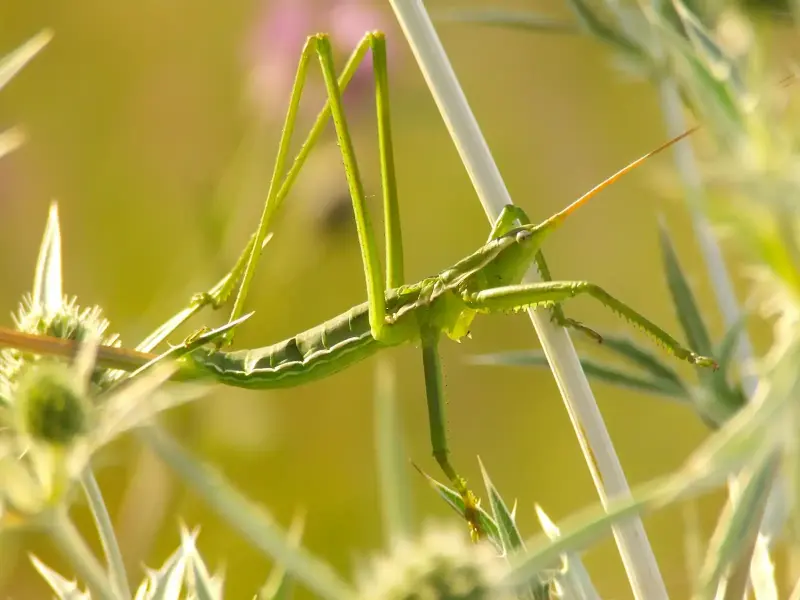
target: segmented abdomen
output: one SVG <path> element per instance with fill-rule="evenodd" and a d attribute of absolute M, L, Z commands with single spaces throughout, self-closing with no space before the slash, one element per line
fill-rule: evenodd
<path fill-rule="evenodd" d="M 330 375 L 372 355 L 383 345 L 371 336 L 368 315 L 368 305 L 364 303 L 322 324 L 276 344 L 261 348 L 231 352 L 218 352 L 201 349 L 182 359 L 182 369 L 188 379 L 209 377 L 229 385 L 254 389 L 264 389 L 294 386 Z"/>

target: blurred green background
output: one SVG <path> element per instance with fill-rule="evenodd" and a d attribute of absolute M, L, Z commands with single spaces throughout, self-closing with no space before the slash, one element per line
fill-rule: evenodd
<path fill-rule="evenodd" d="M 28 132 L 28 144 L 0 162 L 0 254 L 4 278 L 0 303 L 9 314 L 32 282 L 34 262 L 51 199 L 60 206 L 66 292 L 103 307 L 125 344 L 132 346 L 195 293 L 213 284 L 234 260 L 261 211 L 293 73 L 305 34 L 330 30 L 342 58 L 367 28 L 383 28 L 388 34 L 394 136 L 408 279 L 414 282 L 451 264 L 484 242 L 489 226 L 426 86 L 386 3 L 300 2 L 278 7 L 275 2 L 161 2 L 113 3 L 88 0 L 80 3 L 20 2 L 0 5 L 0 53 L 9 51 L 45 26 L 55 30 L 53 42 L 0 94 L 0 129 L 19 123 Z M 514 199 L 535 219 L 542 219 L 666 138 L 653 86 L 624 74 L 606 48 L 591 39 L 439 23 L 440 34 Z M 307 514 L 305 544 L 345 573 L 382 546 L 373 436 L 374 361 L 368 361 L 330 379 L 295 389 L 268 392 L 216 389 L 209 397 L 166 416 L 174 431 L 198 453 L 222 466 L 226 474 L 287 526 L 298 509 Z M 479 488 L 478 454 L 507 498 L 519 500 L 518 521 L 526 536 L 539 532 L 533 508 L 536 502 L 556 521 L 597 499 L 552 375 L 547 372 L 470 366 L 464 361 L 470 354 L 538 346 L 526 315 L 479 317 L 464 344 L 442 343 L 454 463 Z M 257 313 L 238 334 L 237 347 L 267 345 L 331 317 L 366 298 L 362 270 L 337 147 L 329 130 L 282 211 L 247 305 Z M 719 334 L 713 301 L 667 155 L 660 156 L 581 210 L 547 245 L 546 253 L 556 277 L 596 281 L 680 336 L 660 268 L 656 231 L 658 214 L 665 215 L 696 292 Z M 129 566 L 158 565 L 177 544 L 179 522 L 202 526 L 199 545 L 212 568 L 225 566 L 229 598 L 250 597 L 265 578 L 268 564 L 134 442 L 126 439 L 101 454 L 98 470 Z M 640 482 L 677 467 L 707 432 L 689 409 L 595 383 L 593 388 L 630 481 Z M 438 477 L 429 447 L 420 352 L 411 346 L 392 350 L 409 458 Z M 25 558 L 31 550 L 58 568 L 64 566 L 41 535 L 6 537 L 0 556 L 3 597 L 40 597 L 47 592 Z M 376 224 L 380 223 L 378 154 L 368 70 L 362 86 L 346 96 L 360 161 Z M 645 520 L 671 592 L 687 595 L 684 512 L 677 508 Z M 603 597 L 628 598 L 629 591 L 611 539 L 586 554 Z M 620 331 L 626 327 L 598 305 L 580 298 L 568 307 L 569 314 L 602 331 Z M 409 474 L 418 519 L 452 516 L 414 471 Z M 305 133 L 322 99 L 316 63 L 298 132 Z M 526 8 L 570 18 L 563 3 L 506 1 L 503 8 Z M 700 503 L 702 536 L 710 535 L 719 496 Z M 460 0 L 457 4 L 429 1 L 429 10 L 502 5 L 484 0 Z M 216 324 L 225 316 L 206 314 L 191 325 Z M 88 511 L 79 502 L 74 512 L 89 531 Z M 580 352 L 603 352 L 576 337 Z"/>

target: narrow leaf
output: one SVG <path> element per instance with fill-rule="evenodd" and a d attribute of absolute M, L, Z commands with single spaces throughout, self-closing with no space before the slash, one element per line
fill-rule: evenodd
<path fill-rule="evenodd" d="M 565 568 L 558 576 L 559 583 L 564 591 L 563 597 L 579 600 L 601 600 L 587 571 L 582 562 L 578 553 L 570 552 L 564 555 Z M 546 535 L 553 541 L 560 536 L 560 530 L 549 518 L 540 506 L 536 505 L 535 509 L 539 520 Z"/>
<path fill-rule="evenodd" d="M 53 35 L 50 29 L 45 29 L 33 37 L 0 60 L 0 90 L 52 39 Z"/>
<path fill-rule="evenodd" d="M 287 574 L 286 570 L 282 564 L 278 563 L 271 572 L 267 580 L 260 590 L 255 600 L 289 600 L 294 591 L 294 587 L 295 579 Z M 290 542 L 296 547 L 300 547 L 304 526 L 304 519 L 302 515 L 297 515 L 291 525 L 288 533 Z"/>
<path fill-rule="evenodd" d="M 666 364 L 654 353 L 628 338 L 615 335 L 604 335 L 602 346 L 627 359 L 650 374 L 651 378 L 663 380 L 666 384 L 670 384 L 685 394 L 687 390 L 680 377 L 675 370 Z"/>
<path fill-rule="evenodd" d="M 736 66 L 728 57 L 709 32 L 692 11 L 688 9 L 681 0 L 671 0 L 676 11 L 694 48 L 696 55 L 702 57 L 711 74 L 713 74 L 717 80 L 727 82 L 729 88 L 733 89 L 741 96 L 745 89 L 741 76 Z"/>
<path fill-rule="evenodd" d="M 430 476 L 415 465 L 419 473 L 425 477 L 430 485 L 459 516 L 464 518 L 465 514 L 465 508 L 463 500 L 458 492 L 439 482 Z M 499 549 L 503 547 L 498 526 L 490 515 L 481 507 L 477 507 L 479 524 L 482 530 L 486 532 Z"/>
<path fill-rule="evenodd" d="M 480 458 L 478 460 L 494 518 L 505 553 L 510 555 L 518 551 L 524 552 L 525 548 L 523 540 L 512 515 L 495 486 L 492 482 Z"/>
<path fill-rule="evenodd" d="M 492 482 L 482 461 L 478 458 L 481 471 L 500 538 L 504 555 L 509 557 L 515 554 L 525 552 L 525 545 L 514 518 L 514 512 L 509 510 L 497 489 Z M 540 580 L 531 583 L 528 589 L 528 595 L 522 597 L 537 598 L 548 598 L 548 582 Z"/>
<path fill-rule="evenodd" d="M 591 377 L 609 384 L 637 391 L 641 391 L 654 394 L 681 401 L 687 401 L 687 393 L 682 386 L 678 387 L 664 379 L 647 379 L 628 373 L 613 366 L 599 362 L 589 358 L 581 358 L 580 362 L 586 374 Z M 470 360 L 473 364 L 511 366 L 531 366 L 547 368 L 549 363 L 540 351 L 519 351 L 473 356 Z"/>
<path fill-rule="evenodd" d="M 433 16 L 435 21 L 466 23 L 550 33 L 559 33 L 578 34 L 582 32 L 580 28 L 571 23 L 529 11 L 518 11 L 487 9 L 470 10 L 466 9 L 457 9 L 448 11 L 441 11 Z"/>
<path fill-rule="evenodd" d="M 746 323 L 746 316 L 742 315 L 727 331 L 716 352 L 716 356 L 718 364 L 718 373 L 725 379 L 729 372 L 732 364 L 739 338 L 744 330 Z"/>
<path fill-rule="evenodd" d="M 665 222 L 660 218 L 659 225 L 663 265 L 669 288 L 677 314 L 691 349 L 700 354 L 710 356 L 713 350 L 708 332 L 678 259 Z"/>
<path fill-rule="evenodd" d="M 128 583 L 127 576 L 122 555 L 108 510 L 99 486 L 91 468 L 87 468 L 82 477 L 82 482 L 87 499 L 103 549 L 111 579 L 117 590 L 124 598 L 131 598 L 131 593 Z"/>
<path fill-rule="evenodd" d="M 644 54 L 637 44 L 629 39 L 625 34 L 604 22 L 584 0 L 568 0 L 568 4 L 586 31 L 594 36 L 607 43 L 626 54 L 638 59 L 642 58 Z"/>

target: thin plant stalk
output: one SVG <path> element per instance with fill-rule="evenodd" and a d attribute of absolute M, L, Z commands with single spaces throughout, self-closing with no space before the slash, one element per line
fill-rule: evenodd
<path fill-rule="evenodd" d="M 108 563 L 110 575 L 119 595 L 125 598 L 131 598 L 132 594 L 128 584 L 125 566 L 113 527 L 113 525 L 97 481 L 91 469 L 86 469 L 82 478 L 82 483 L 98 532 Z"/>
<path fill-rule="evenodd" d="M 490 222 L 494 223 L 504 206 L 513 202 L 426 11 L 420 0 L 389 0 L 456 146 Z M 566 331 L 552 324 L 546 312 L 527 310 L 530 316 L 562 396 L 602 503 L 605 507 L 610 500 L 630 497 L 630 489 L 573 345 Z M 635 597 L 641 600 L 665 600 L 669 597 L 640 518 L 633 518 L 618 525 L 612 530 Z M 528 282 L 541 281 L 533 267 L 522 280 Z"/>
<path fill-rule="evenodd" d="M 118 600 L 111 582 L 100 563 L 88 547 L 70 518 L 65 509 L 57 508 L 48 521 L 46 531 L 52 540 L 62 553 L 72 564 L 78 576 L 84 581 L 91 591 L 94 597 L 104 600 Z"/>

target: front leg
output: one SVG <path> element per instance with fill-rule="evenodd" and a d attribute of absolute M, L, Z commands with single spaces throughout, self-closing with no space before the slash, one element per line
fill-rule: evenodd
<path fill-rule="evenodd" d="M 551 308 L 551 321 L 563 327 L 573 329 L 586 335 L 598 343 L 602 343 L 603 339 L 600 334 L 578 321 L 568 317 L 564 313 L 560 305 L 556 303 Z M 538 270 L 544 282 L 552 282 L 553 280 L 543 254 L 540 249 L 535 255 L 534 260 Z"/>
<path fill-rule="evenodd" d="M 639 313 L 598 286 L 587 281 L 551 281 L 494 288 L 464 295 L 464 301 L 470 308 L 492 312 L 516 310 L 563 302 L 578 295 L 586 294 L 594 298 L 633 325 L 641 329 L 656 342 L 676 357 L 698 366 L 717 368 L 715 359 L 699 355 L 685 347 L 662 329 Z"/>

